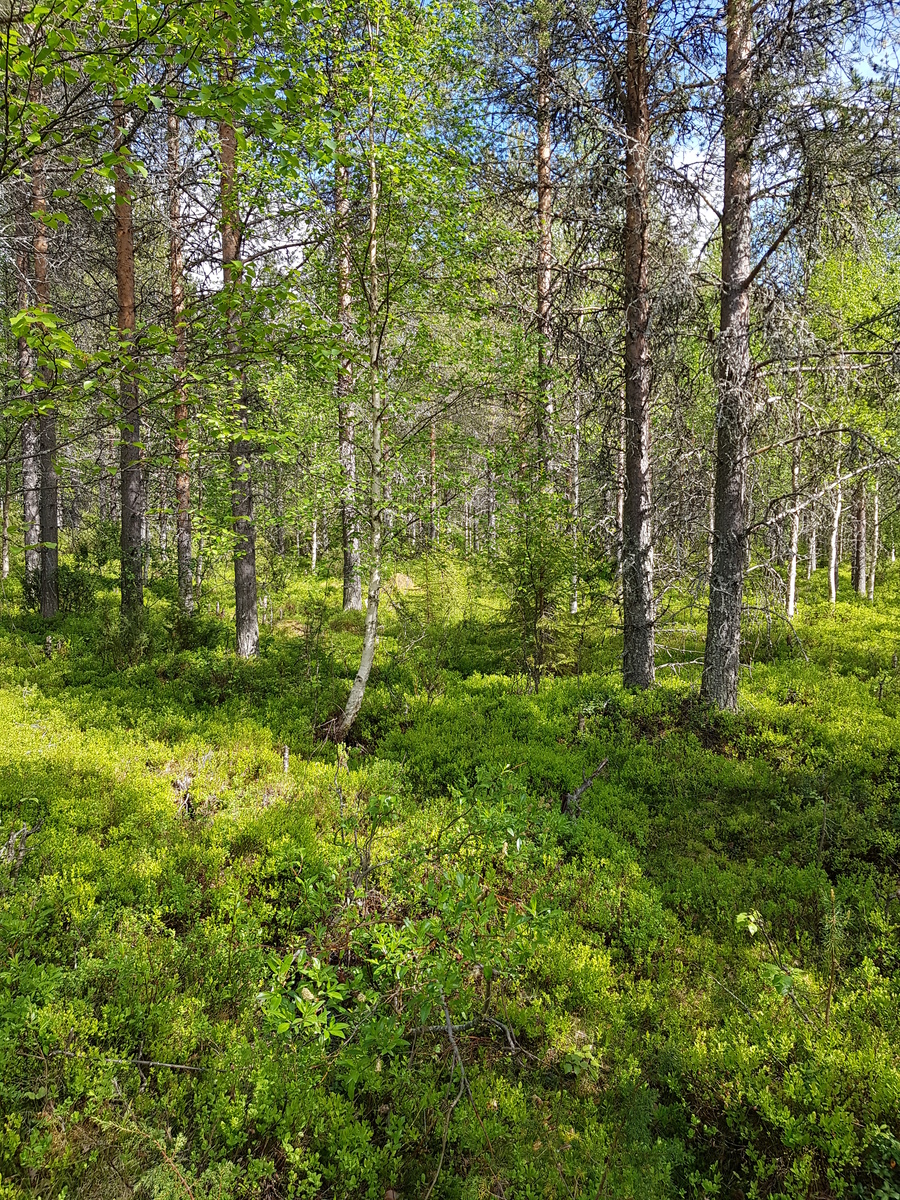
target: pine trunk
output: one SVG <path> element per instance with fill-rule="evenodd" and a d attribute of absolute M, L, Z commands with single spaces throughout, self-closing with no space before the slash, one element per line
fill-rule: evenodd
<path fill-rule="evenodd" d="M 724 135 L 725 149 L 722 232 L 722 273 L 713 544 L 707 628 L 701 696 L 721 709 L 736 709 L 738 697 L 742 598 L 747 550 L 746 508 L 749 464 L 750 374 L 751 166 L 753 129 L 752 6 L 749 0 L 728 0 L 726 23 L 726 67 L 724 93 Z"/>
<path fill-rule="evenodd" d="M 649 166 L 650 136 L 648 82 L 648 12 L 646 0 L 629 0 L 626 6 L 627 24 L 626 97 L 626 173 L 624 291 L 625 307 L 625 487 L 622 534 L 623 549 L 622 568 L 624 633 L 623 676 L 624 686 L 644 688 L 654 683 L 655 617 L 653 578 L 650 388 L 651 370 L 648 331 L 650 316 L 649 268 Z"/>

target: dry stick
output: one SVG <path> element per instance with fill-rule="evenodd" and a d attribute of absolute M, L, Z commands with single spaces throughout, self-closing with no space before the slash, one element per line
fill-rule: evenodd
<path fill-rule="evenodd" d="M 126 1065 L 158 1067 L 195 1073 L 202 1073 L 204 1068 L 181 1064 L 136 1058 L 125 1059 L 101 1055 L 99 1060 L 106 1064 Z M 56 1057 L 61 1056 L 76 1059 L 85 1059 L 90 1056 L 86 1053 L 81 1053 L 64 1050 L 57 1050 L 49 1052 L 49 1057 Z"/>
<path fill-rule="evenodd" d="M 445 1154 L 450 1120 L 453 1112 L 464 1092 L 468 1092 L 473 1111 L 484 1134 L 492 1160 L 494 1156 L 494 1151 L 489 1137 L 485 1129 L 470 1089 L 462 1058 L 455 1036 L 454 1029 L 443 990 L 440 992 L 446 1022 L 442 1028 L 447 1033 L 452 1049 L 454 1060 L 459 1067 L 461 1075 L 461 1082 L 459 1091 L 448 1109 L 442 1139 L 442 1147 L 436 1174 L 422 1200 L 429 1200 L 440 1174 Z M 500 1179 L 491 1167 L 492 1173 L 500 1191 L 500 1195 L 505 1199 L 505 1193 Z"/>
<path fill-rule="evenodd" d="M 599 775 L 608 766 L 608 757 L 604 759 L 591 775 L 585 780 L 583 775 L 583 783 L 572 792 L 567 793 L 563 801 L 561 811 L 565 814 L 571 811 L 576 817 L 580 810 L 579 804 L 581 798 Z"/>

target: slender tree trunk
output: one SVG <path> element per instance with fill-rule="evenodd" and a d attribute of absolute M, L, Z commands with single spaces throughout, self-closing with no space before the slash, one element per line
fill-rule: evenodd
<path fill-rule="evenodd" d="M 8 462 L 4 469 L 4 489 L 2 503 L 2 531 L 0 531 L 0 576 L 4 581 L 8 578 L 10 570 L 9 524 L 10 510 L 10 467 Z"/>
<path fill-rule="evenodd" d="M 581 394 L 580 381 L 576 379 L 574 391 L 574 426 L 572 438 L 572 465 L 570 495 L 570 509 L 572 552 L 572 574 L 570 604 L 570 615 L 578 614 L 579 604 L 578 539 L 579 533 L 580 503 L 581 498 L 580 491 Z"/>
<path fill-rule="evenodd" d="M 435 545 L 437 541 L 437 491 L 436 468 L 436 423 L 433 418 L 430 424 L 430 473 L 429 478 L 430 494 L 428 540 L 430 545 Z"/>
<path fill-rule="evenodd" d="M 123 102 L 117 99 L 113 104 L 116 127 L 115 209 L 116 280 L 117 289 L 121 423 L 120 446 L 121 527 L 120 532 L 120 579 L 122 616 L 128 623 L 136 619 L 143 604 L 143 505 L 140 395 L 134 360 L 134 342 L 136 326 L 133 218 L 130 177 L 125 164 L 128 158 L 126 117 Z"/>
<path fill-rule="evenodd" d="M 39 422 L 36 415 L 32 415 L 23 423 L 21 435 L 22 441 L 22 480 L 23 488 L 25 576 L 28 585 L 38 581 L 41 566 L 40 499 L 40 447 Z M 23 200 L 17 216 L 17 306 L 20 311 L 29 308 L 30 251 L 32 242 L 32 226 Z M 30 391 L 33 380 L 32 354 L 26 336 L 17 338 L 18 369 L 20 385 L 24 396 Z"/>
<path fill-rule="evenodd" d="M 310 569 L 312 574 L 316 574 L 318 563 L 318 515 L 314 513 L 313 518 L 311 536 L 311 546 Z"/>
<path fill-rule="evenodd" d="M 858 480 L 854 491 L 853 506 L 853 535 L 854 539 L 853 552 L 853 586 L 860 597 L 867 598 L 867 571 L 866 567 L 867 547 L 867 503 L 865 479 L 861 476 Z"/>
<path fill-rule="evenodd" d="M 172 361 L 174 381 L 173 434 L 177 572 L 179 601 L 183 611 L 190 615 L 194 607 L 192 580 L 192 544 L 190 498 L 190 469 L 188 431 L 188 411 L 186 381 L 187 349 L 180 180 L 180 123 L 173 94 L 167 100 L 167 146 L 169 202 L 169 251 L 171 312 L 174 340 Z M 169 69 L 167 81 L 170 92 L 174 92 L 176 85 L 174 71 Z"/>
<path fill-rule="evenodd" d="M 817 514 L 814 506 L 811 505 L 808 516 L 808 547 L 807 570 L 807 579 L 811 579 L 817 568 Z"/>
<path fill-rule="evenodd" d="M 364 636 L 360 665 L 343 712 L 335 723 L 334 736 L 336 741 L 343 741 L 355 721 L 361 707 L 377 648 L 378 615 L 381 586 L 383 514 L 384 495 L 382 434 L 383 430 L 383 410 L 380 377 L 379 284 L 377 241 L 379 207 L 379 190 L 375 148 L 374 89 L 371 81 L 369 87 L 369 269 L 368 292 L 369 389 L 372 434 L 371 501 L 371 553 L 372 565 L 368 589 Z"/>
<path fill-rule="evenodd" d="M 880 530 L 879 482 L 876 476 L 873 492 L 873 529 L 872 548 L 868 589 L 868 600 L 874 603 L 876 570 L 879 552 Z"/>
<path fill-rule="evenodd" d="M 655 609 L 653 575 L 650 388 L 651 370 L 648 331 L 650 316 L 649 267 L 649 162 L 650 140 L 648 57 L 648 0 L 626 0 L 627 44 L 625 90 L 626 168 L 624 286 L 625 314 L 625 490 L 623 514 L 623 555 L 622 566 L 624 631 L 623 680 L 626 687 L 648 688 L 655 680 Z"/>
<path fill-rule="evenodd" d="M 622 571 L 624 547 L 624 518 L 626 484 L 625 477 L 625 395 L 623 386 L 619 395 L 619 416 L 618 441 L 616 449 L 616 537 L 615 548 L 617 575 Z"/>
<path fill-rule="evenodd" d="M 840 556 L 840 533 L 842 510 L 842 487 L 840 481 L 841 464 L 838 460 L 838 483 L 836 487 L 830 543 L 829 577 L 830 602 L 833 608 L 836 603 L 838 588 L 838 575 Z"/>
<path fill-rule="evenodd" d="M 338 250 L 338 315 L 341 333 L 342 353 L 338 383 L 339 456 L 343 479 L 341 503 L 341 519 L 343 558 L 343 610 L 360 611 L 362 606 L 361 560 L 357 508 L 356 416 L 352 402 L 353 374 L 351 353 L 352 335 L 351 290 L 350 203 L 348 193 L 348 167 L 338 161 L 335 167 L 335 213 Z"/>
<path fill-rule="evenodd" d="M 789 551 L 788 574 L 787 618 L 793 618 L 796 608 L 796 591 L 800 533 L 800 506 L 801 443 L 799 438 L 800 426 L 800 377 L 798 372 L 796 388 L 793 429 L 794 433 L 791 462 L 791 492 L 792 506 Z"/>
<path fill-rule="evenodd" d="M 554 412 L 551 375 L 552 357 L 552 234 L 553 200 L 551 118 L 551 93 L 552 77 L 549 29 L 545 20 L 540 20 L 538 28 L 536 73 L 537 109 L 537 153 L 536 157 L 538 214 L 537 269 L 537 303 L 539 402 L 537 416 L 538 438 L 543 465 L 547 467 L 551 462 Z"/>
<path fill-rule="evenodd" d="M 55 408 L 48 405 L 38 419 L 38 442 L 40 465 L 40 596 L 42 617 L 49 619 L 55 616 L 59 609 L 58 586 L 58 542 L 59 534 L 58 479 L 55 462 L 57 445 Z M 47 313 L 50 309 L 49 248 L 45 219 L 47 211 L 46 186 L 43 156 L 36 156 L 33 162 L 32 187 L 34 281 L 37 306 Z M 45 389 L 49 390 L 52 381 L 45 376 L 43 380 Z"/>
<path fill-rule="evenodd" d="M 230 403 L 237 430 L 229 445 L 231 506 L 234 537 L 234 568 L 236 647 L 238 657 L 245 659 L 259 654 L 259 639 L 252 484 L 248 439 L 248 412 L 244 394 L 244 380 L 239 361 L 240 347 L 240 312 L 238 290 L 240 279 L 239 255 L 241 238 L 236 171 L 237 138 L 235 128 L 227 120 L 219 123 L 220 153 L 220 181 L 222 216 L 222 252 L 223 284 L 226 295 L 226 352 L 228 363 Z M 224 72 L 229 83 L 233 77 L 233 69 Z"/>
<path fill-rule="evenodd" d="M 746 511 L 749 463 L 750 369 L 751 172 L 753 127 L 752 0 L 728 0 L 726 19 L 726 67 L 724 93 L 724 167 L 722 235 L 722 266 L 713 555 L 701 696 L 721 709 L 737 708 L 740 655 L 741 609 L 747 547 Z"/>

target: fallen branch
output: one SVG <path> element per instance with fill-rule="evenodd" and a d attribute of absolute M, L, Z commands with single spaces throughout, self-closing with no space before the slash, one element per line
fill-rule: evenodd
<path fill-rule="evenodd" d="M 41 820 L 35 827 L 29 827 L 25 822 L 20 829 L 11 831 L 6 843 L 0 850 L 0 865 L 5 865 L 8 870 L 8 879 L 6 884 L 0 888 L 0 895 L 5 894 L 6 887 L 16 879 L 24 861 L 27 849 L 27 839 L 39 831 L 43 824 Z"/>
<path fill-rule="evenodd" d="M 580 802 L 582 797 L 599 775 L 608 765 L 608 757 L 604 759 L 591 775 L 587 779 L 583 778 L 582 784 L 573 791 L 566 794 L 562 802 L 561 809 L 562 814 L 568 814 L 576 819 L 580 813 Z"/>

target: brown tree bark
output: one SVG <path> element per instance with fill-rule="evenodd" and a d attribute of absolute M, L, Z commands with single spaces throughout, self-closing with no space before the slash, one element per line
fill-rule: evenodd
<path fill-rule="evenodd" d="M 55 463 L 57 444 L 55 408 L 50 405 L 48 397 L 40 402 L 43 410 L 38 417 L 38 442 L 40 469 L 40 604 L 42 617 L 49 619 L 55 616 L 59 609 L 58 584 L 58 540 L 59 536 L 58 481 Z M 45 218 L 47 213 L 46 182 L 43 155 L 38 155 L 33 159 L 32 188 L 34 284 L 37 308 L 50 312 L 49 247 Z M 45 376 L 43 382 L 48 392 L 52 381 Z"/>
<path fill-rule="evenodd" d="M 651 368 L 648 332 L 651 307 L 649 284 L 649 164 L 650 142 L 648 47 L 649 22 L 647 0 L 626 0 L 627 37 L 625 86 L 626 176 L 624 268 L 625 336 L 625 489 L 622 532 L 622 566 L 624 643 L 623 650 L 623 681 L 625 686 L 644 688 L 653 684 L 655 676 L 655 603 L 653 585 L 651 426 L 650 402 Z"/>
<path fill-rule="evenodd" d="M 239 362 L 240 346 L 240 311 L 237 290 L 240 278 L 239 256 L 241 235 L 236 172 L 237 136 L 233 125 L 224 120 L 219 123 L 220 155 L 220 186 L 222 217 L 221 232 L 223 279 L 226 302 L 226 350 L 229 378 L 230 402 L 239 433 L 229 443 L 231 503 L 234 538 L 234 561 L 236 648 L 238 656 L 245 659 L 259 654 L 259 641 L 251 466 L 247 438 L 249 425 L 243 377 Z M 230 63 L 223 75 L 225 82 L 233 78 L 233 69 Z"/>
<path fill-rule="evenodd" d="M 169 250 L 171 315 L 174 337 L 172 362 L 174 379 L 173 435 L 177 571 L 179 602 L 184 612 L 189 614 L 193 611 L 191 514 L 190 509 L 190 471 L 188 433 L 188 409 L 186 383 L 187 346 L 180 183 L 180 124 L 173 93 L 176 85 L 174 73 L 170 68 L 167 74 L 167 83 L 170 94 L 167 100 L 167 154 L 169 201 Z"/>
<path fill-rule="evenodd" d="M 133 211 L 130 178 L 127 163 L 129 157 L 126 116 L 123 102 L 117 99 L 113 104 L 116 133 L 117 160 L 114 173 L 116 269 L 119 349 L 120 401 L 120 583 L 122 616 L 128 623 L 136 619 L 143 605 L 143 523 L 144 514 L 142 478 L 141 402 L 134 358 L 136 319 Z"/>
<path fill-rule="evenodd" d="M 713 555 L 701 696 L 721 709 L 737 708 L 742 598 L 747 549 L 746 509 L 749 466 L 750 378 L 751 165 L 753 137 L 752 0 L 728 0 L 726 19 L 726 67 L 724 85 L 724 154 L 721 285 Z"/>
<path fill-rule="evenodd" d="M 348 167 L 337 161 L 335 168 L 335 212 L 337 251 L 338 313 L 342 351 L 337 387 L 339 431 L 339 456 L 343 480 L 341 503 L 341 518 L 343 561 L 343 610 L 348 611 L 362 611 L 361 557 L 357 510 L 356 414 L 352 400 L 353 372 L 351 352 L 352 334 L 351 258 L 349 218 Z"/>

